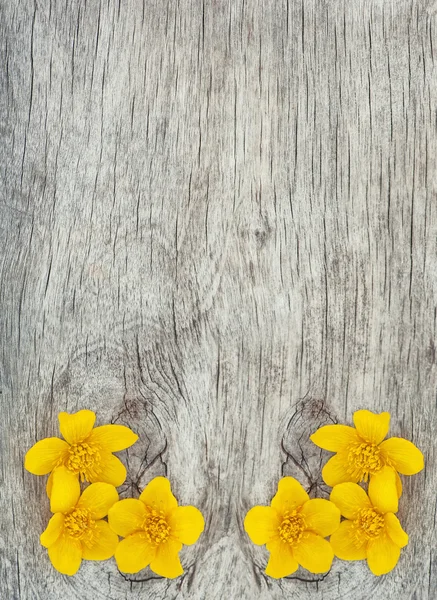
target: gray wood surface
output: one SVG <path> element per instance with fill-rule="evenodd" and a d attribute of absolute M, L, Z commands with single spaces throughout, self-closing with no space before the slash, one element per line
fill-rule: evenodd
<path fill-rule="evenodd" d="M 0 0 L 0 141 L 1 465 L 0 596 L 5 599 L 264 599 L 435 598 L 437 594 L 435 433 L 437 429 L 436 390 L 437 200 L 437 3 L 417 0 L 104 0 Z M 292 474 L 323 497 L 320 469 L 327 456 L 307 441 L 308 434 L 330 419 L 348 423 L 357 408 L 392 411 L 391 434 L 410 438 L 425 452 L 426 468 L 420 475 L 406 479 L 399 515 L 411 538 L 395 571 L 381 578 L 372 577 L 365 564 L 336 561 L 326 577 L 302 572 L 278 582 L 263 575 L 268 552 L 251 544 L 243 530 L 244 515 L 252 505 L 269 503 L 281 474 Z M 57 412 L 93 408 L 100 422 L 127 423 L 142 439 L 121 457 L 129 469 L 122 495 L 134 494 L 156 474 L 168 474 L 180 503 L 197 505 L 206 516 L 207 528 L 198 544 L 182 551 L 185 576 L 170 582 L 145 571 L 135 576 L 121 576 L 114 562 L 85 562 L 74 579 L 56 573 L 38 539 L 50 515 L 42 479 L 23 471 L 23 454 L 37 440 L 57 433 Z"/>

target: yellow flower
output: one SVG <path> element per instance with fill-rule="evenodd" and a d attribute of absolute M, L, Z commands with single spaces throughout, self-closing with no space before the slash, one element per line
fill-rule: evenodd
<path fill-rule="evenodd" d="M 125 538 L 119 544 L 115 553 L 118 568 L 125 573 L 136 573 L 149 565 L 152 571 L 161 576 L 169 578 L 174 578 L 184 573 L 178 555 L 183 545 L 194 545 L 204 528 L 204 520 L 200 511 L 192 506 L 178 506 L 177 500 L 172 494 L 169 481 L 163 477 L 156 477 L 146 487 L 138 499 L 126 499 L 118 502 L 109 510 L 108 519 L 110 527 L 119 535 Z"/>
<path fill-rule="evenodd" d="M 81 495 L 79 480 L 71 480 L 71 484 L 64 492 L 61 504 L 54 506 L 54 514 L 50 520 L 46 529 L 40 536 L 41 544 L 48 549 L 48 555 L 53 566 L 60 572 L 67 575 L 74 575 L 79 569 L 82 559 L 93 560 L 105 560 L 113 556 L 118 543 L 118 537 L 110 528 L 107 522 L 101 519 L 107 515 L 109 509 L 118 499 L 118 494 L 114 486 L 106 483 L 94 483 L 87 487 Z M 54 473 L 55 484 L 58 478 L 63 480 L 62 473 L 67 467 L 59 467 Z"/>
<path fill-rule="evenodd" d="M 400 555 L 400 549 L 408 544 L 408 536 L 402 528 L 398 519 L 394 514 L 397 510 L 398 502 L 394 481 L 395 477 L 394 471 L 388 467 L 384 467 L 378 474 L 369 481 L 368 495 L 357 483 L 343 483 L 335 486 L 331 493 L 330 499 L 340 510 L 342 515 L 347 519 L 341 523 L 339 529 L 333 533 L 330 539 L 335 555 L 344 560 L 360 560 L 367 559 L 368 566 L 374 575 L 381 575 L 387 573 L 393 569 L 397 563 Z"/>
<path fill-rule="evenodd" d="M 95 412 L 88 410 L 82 410 L 74 414 L 62 412 L 58 415 L 61 433 L 66 441 L 55 437 L 47 438 L 38 442 L 26 453 L 24 466 L 27 470 L 36 475 L 43 475 L 51 473 L 47 483 L 47 493 L 56 506 L 64 493 L 64 489 L 74 485 L 78 478 L 82 481 L 108 483 L 117 487 L 121 485 L 126 479 L 126 469 L 119 459 L 111 453 L 130 447 L 139 438 L 127 427 L 120 425 L 104 425 L 93 429 L 96 417 Z M 59 471 L 58 476 L 54 478 L 54 473 L 62 466 L 67 467 Z M 55 512 L 52 504 L 51 511 Z"/>
<path fill-rule="evenodd" d="M 330 543 L 323 538 L 335 532 L 340 523 L 340 512 L 332 502 L 322 499 L 311 499 L 297 480 L 291 477 L 285 477 L 279 481 L 278 490 L 272 501 L 270 506 L 255 506 L 247 513 L 244 523 L 245 530 L 254 544 L 265 545 L 271 554 L 265 573 L 274 578 L 280 578 L 291 574 L 297 570 L 299 564 L 312 573 L 323 573 L 330 569 L 333 558 L 333 553 Z"/>
<path fill-rule="evenodd" d="M 331 487 L 344 482 L 366 482 L 385 466 L 393 467 L 395 474 L 395 484 L 397 488 L 399 498 L 402 492 L 402 485 L 398 472 L 404 475 L 414 475 L 424 468 L 424 458 L 420 450 L 411 442 L 401 438 L 393 437 L 383 441 L 389 431 L 390 415 L 387 411 L 377 415 L 367 410 L 359 410 L 354 413 L 353 418 L 355 428 L 343 425 L 328 425 L 320 428 L 309 438 L 319 447 L 337 454 L 329 459 L 322 471 L 322 476 L 326 484 Z"/>

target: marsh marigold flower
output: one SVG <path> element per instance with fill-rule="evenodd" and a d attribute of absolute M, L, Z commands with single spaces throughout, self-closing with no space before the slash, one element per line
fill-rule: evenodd
<path fill-rule="evenodd" d="M 121 425 L 105 425 L 94 428 L 96 416 L 94 412 L 89 410 L 81 410 L 73 415 L 62 411 L 58 416 L 61 433 L 65 440 L 55 437 L 47 438 L 38 442 L 26 453 L 24 466 L 27 470 L 36 475 L 51 474 L 47 483 L 47 493 L 57 506 L 66 488 L 73 486 L 78 479 L 92 483 L 99 482 L 105 482 L 117 487 L 121 485 L 126 479 L 126 469 L 119 459 L 112 454 L 127 448 L 134 444 L 138 438 L 129 428 Z M 59 471 L 58 476 L 54 479 L 53 475 L 62 465 L 66 468 Z M 52 505 L 51 510 L 55 512 Z"/>
<path fill-rule="evenodd" d="M 310 436 L 313 443 L 323 449 L 336 453 L 325 465 L 322 471 L 322 476 L 326 484 L 331 487 L 344 482 L 366 482 L 387 465 L 395 471 L 395 484 L 397 488 L 399 498 L 402 492 L 402 485 L 398 473 L 405 475 L 413 475 L 422 470 L 424 466 L 423 454 L 412 442 L 398 437 L 393 437 L 383 441 L 388 432 L 390 423 L 390 414 L 386 412 L 376 414 L 366 410 L 359 410 L 354 413 L 353 418 L 355 428 L 339 424 L 323 426 Z"/>
<path fill-rule="evenodd" d="M 344 560 L 362 560 L 367 559 L 368 566 L 374 575 L 386 574 L 396 566 L 400 555 L 400 549 L 408 544 L 408 537 L 395 514 L 398 507 L 398 498 L 396 493 L 394 471 L 388 467 L 384 467 L 379 474 L 370 480 L 368 494 L 357 483 L 344 483 L 336 485 L 332 490 L 330 498 L 347 520 L 341 522 L 340 526 L 332 535 L 330 539 L 332 547 L 336 556 Z"/>
<path fill-rule="evenodd" d="M 54 514 L 50 520 L 46 529 L 40 536 L 41 544 L 48 549 L 48 555 L 53 566 L 60 572 L 67 575 L 74 575 L 79 569 L 82 559 L 93 560 L 105 560 L 113 556 L 118 543 L 118 537 L 110 528 L 107 522 L 102 520 L 107 514 L 109 509 L 118 499 L 118 494 L 114 486 L 106 483 L 94 483 L 87 487 L 80 496 L 80 484 L 75 478 L 64 491 L 64 495 L 60 504 L 54 503 L 53 510 Z M 55 483 L 58 478 L 63 481 L 62 472 L 67 467 L 61 467 L 54 472 Z"/>
<path fill-rule="evenodd" d="M 278 490 L 271 502 L 271 506 L 256 506 L 249 510 L 245 518 L 244 525 L 245 530 L 254 544 L 267 546 L 270 556 L 266 569 L 266 574 L 274 578 L 280 578 L 291 574 L 298 569 L 299 564 L 312 573 L 323 573 L 330 569 L 334 555 L 330 543 L 324 539 L 335 531 L 340 523 L 340 510 L 331 502 L 324 499 L 311 499 L 298 481 L 290 476 L 279 480 Z"/>
<path fill-rule="evenodd" d="M 163 477 L 156 477 L 146 487 L 138 499 L 124 499 L 113 505 L 108 514 L 109 525 L 117 534 L 125 538 L 119 544 L 115 553 L 115 559 L 120 570 L 126 573 L 136 573 L 149 565 L 152 571 L 161 576 L 169 578 L 174 578 L 184 573 L 178 556 L 183 544 L 192 545 L 197 541 L 204 528 L 204 520 L 200 511 L 192 506 L 180 506 L 172 493 L 169 481 Z"/>

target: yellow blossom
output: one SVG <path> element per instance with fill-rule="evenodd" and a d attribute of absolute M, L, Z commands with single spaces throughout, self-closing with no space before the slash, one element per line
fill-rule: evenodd
<path fill-rule="evenodd" d="M 137 441 L 138 437 L 127 427 L 120 425 L 106 425 L 93 428 L 96 417 L 95 412 L 88 410 L 81 410 L 74 414 L 62 412 L 58 415 L 61 433 L 65 440 L 56 437 L 46 438 L 38 442 L 26 453 L 24 466 L 27 470 L 36 475 L 43 475 L 51 473 L 47 483 L 47 493 L 51 500 L 51 512 L 57 512 L 54 507 L 59 507 L 66 489 L 75 485 L 78 479 L 92 483 L 99 482 L 105 482 L 117 487 L 121 485 L 126 479 L 126 469 L 119 459 L 111 453 L 128 448 Z M 59 470 L 58 475 L 55 479 L 53 474 Z M 66 468 L 60 470 L 61 465 Z"/>
<path fill-rule="evenodd" d="M 402 492 L 402 485 L 398 473 L 405 475 L 413 475 L 422 470 L 424 466 L 423 454 L 413 443 L 402 438 L 393 437 L 383 441 L 388 432 L 390 423 L 390 414 L 386 412 L 376 414 L 366 410 L 359 410 L 354 413 L 353 418 L 355 428 L 340 424 L 323 426 L 310 436 L 314 444 L 326 450 L 337 453 L 325 465 L 322 471 L 322 476 L 326 484 L 332 487 L 338 484 L 346 482 L 366 482 L 384 467 L 389 466 L 395 471 L 395 482 L 399 498 Z"/>
<path fill-rule="evenodd" d="M 94 483 L 87 487 L 80 496 L 80 482 L 76 478 L 64 492 L 63 507 L 52 516 L 45 531 L 40 536 L 41 544 L 48 549 L 48 555 L 53 566 L 60 572 L 67 575 L 74 575 L 79 569 L 82 559 L 93 560 L 105 560 L 113 556 L 118 543 L 118 537 L 110 528 L 107 522 L 102 520 L 107 514 L 109 509 L 118 499 L 118 495 L 114 486 L 106 483 Z M 66 467 L 61 466 L 54 473 L 55 482 L 58 477 L 62 480 L 62 472 Z"/>
<path fill-rule="evenodd" d="M 266 569 L 266 574 L 274 578 L 286 577 L 296 571 L 300 565 L 312 573 L 323 573 L 330 569 L 333 558 L 333 552 L 330 544 L 324 538 L 334 532 L 340 524 L 340 512 L 332 502 L 324 499 L 311 499 L 298 481 L 290 476 L 279 480 L 278 490 L 272 501 L 270 506 L 255 506 L 247 513 L 244 523 L 245 530 L 254 544 L 266 546 L 271 554 Z"/>
<path fill-rule="evenodd" d="M 182 574 L 183 570 L 178 554 L 183 544 L 190 545 L 195 543 L 204 529 L 204 520 L 200 511 L 192 506 L 178 506 L 177 500 L 172 493 L 169 481 L 163 477 L 156 477 L 146 487 L 138 499 L 126 499 L 118 502 L 109 510 L 108 519 L 110 527 L 119 535 L 125 538 L 119 544 L 115 553 L 115 558 L 119 569 L 126 573 L 136 573 L 149 565 L 152 571 L 163 577 L 174 578 Z"/>
<path fill-rule="evenodd" d="M 332 535 L 330 541 L 336 556 L 344 560 L 362 560 L 367 559 L 368 566 L 374 575 L 386 574 L 396 566 L 400 555 L 400 549 L 408 544 L 408 537 L 395 514 L 398 506 L 398 498 L 396 492 L 394 471 L 389 467 L 383 467 L 379 473 L 369 481 L 368 495 L 357 483 L 342 483 L 335 486 L 331 493 L 330 499 L 339 509 L 346 519 Z"/>

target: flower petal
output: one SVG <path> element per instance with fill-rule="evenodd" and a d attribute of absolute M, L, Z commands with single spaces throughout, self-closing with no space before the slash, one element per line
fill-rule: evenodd
<path fill-rule="evenodd" d="M 278 490 L 271 503 L 271 507 L 273 508 L 281 515 L 288 510 L 292 510 L 300 506 L 309 500 L 309 496 L 300 483 L 294 477 L 283 477 L 278 484 Z"/>
<path fill-rule="evenodd" d="M 386 532 L 395 544 L 402 548 L 408 544 L 409 536 L 403 529 L 398 518 L 392 513 L 388 513 L 384 515 Z"/>
<path fill-rule="evenodd" d="M 127 472 L 125 467 L 121 461 L 117 457 L 110 453 L 105 452 L 101 452 L 100 457 L 100 471 L 96 473 L 89 473 L 88 478 L 91 483 L 100 482 L 104 482 L 117 487 L 123 484 L 126 479 Z"/>
<path fill-rule="evenodd" d="M 135 533 L 120 541 L 115 552 L 115 557 L 119 570 L 126 573 L 136 573 L 148 566 L 156 554 L 156 546 L 152 546 L 144 533 Z"/>
<path fill-rule="evenodd" d="M 311 499 L 303 505 L 301 513 L 305 520 L 306 526 L 305 528 L 323 537 L 330 535 L 339 527 L 340 521 L 340 511 L 334 503 L 324 499 Z"/>
<path fill-rule="evenodd" d="M 398 497 L 399 499 L 401 496 L 403 491 L 403 487 L 401 479 L 397 471 L 395 471 L 395 475 L 396 485 Z"/>
<path fill-rule="evenodd" d="M 46 492 L 49 499 L 50 499 L 53 485 L 53 471 L 52 471 L 49 476 L 47 480 L 46 487 Z"/>
<path fill-rule="evenodd" d="M 65 513 L 72 509 L 76 504 L 80 495 L 80 486 L 77 475 L 63 466 L 56 468 L 53 472 L 53 485 L 50 500 L 50 508 L 51 512 L 56 513 L 58 512 Z"/>
<path fill-rule="evenodd" d="M 65 441 L 55 437 L 51 437 L 39 441 L 26 453 L 24 465 L 25 469 L 36 475 L 44 475 L 52 471 L 58 464 L 69 447 Z"/>
<path fill-rule="evenodd" d="M 83 543 L 83 558 L 89 560 L 107 560 L 113 556 L 117 547 L 119 539 L 116 533 L 111 529 L 106 521 L 98 520 L 96 524 L 95 536 L 91 545 L 89 546 Z"/>
<path fill-rule="evenodd" d="M 400 547 L 393 542 L 387 534 L 383 533 L 383 534 L 368 542 L 367 553 L 367 559 L 368 565 L 373 574 L 379 576 L 387 573 L 395 567 L 399 559 L 400 553 Z"/>
<path fill-rule="evenodd" d="M 359 443 L 360 440 L 356 430 L 349 426 L 338 424 L 333 425 L 327 425 L 320 428 L 313 434 L 310 437 L 311 441 L 319 447 L 332 452 L 337 452 L 343 450 L 350 444 Z"/>
<path fill-rule="evenodd" d="M 56 513 L 50 519 L 46 529 L 40 536 L 40 541 L 43 546 L 47 548 L 56 542 L 63 530 L 64 519 L 64 515 L 61 513 Z"/>
<path fill-rule="evenodd" d="M 127 427 L 122 425 L 115 425 L 111 424 L 109 425 L 100 426 L 93 429 L 88 439 L 89 442 L 95 443 L 108 452 L 115 452 L 123 450 L 133 445 L 138 440 L 138 436 Z"/>
<path fill-rule="evenodd" d="M 280 524 L 280 518 L 277 511 L 268 506 L 255 506 L 247 512 L 244 522 L 244 529 L 254 544 L 261 545 L 268 543 L 277 537 Z"/>
<path fill-rule="evenodd" d="M 322 470 L 322 475 L 323 479 L 328 486 L 333 487 L 338 484 L 346 482 L 356 482 L 359 480 L 359 476 L 352 476 L 347 470 L 348 463 L 347 458 L 347 454 L 343 453 L 339 453 L 329 459 Z"/>
<path fill-rule="evenodd" d="M 64 574 L 71 576 L 77 572 L 80 566 L 82 558 L 82 547 L 81 542 L 67 535 L 61 535 L 55 543 L 48 548 L 48 554 L 51 562 L 55 569 Z"/>
<path fill-rule="evenodd" d="M 177 501 L 171 491 L 170 483 L 168 479 L 164 477 L 156 477 L 152 480 L 151 480 L 145 488 L 140 496 L 140 500 L 145 504 L 163 512 L 167 515 L 168 514 L 177 507 Z"/>
<path fill-rule="evenodd" d="M 390 413 L 386 412 L 383 412 L 379 414 L 374 413 L 368 410 L 357 410 L 352 417 L 356 428 L 360 436 L 366 441 L 377 445 L 380 444 L 387 434 L 390 426 Z"/>
<path fill-rule="evenodd" d="M 196 507 L 190 506 L 182 506 L 175 509 L 168 518 L 168 522 L 171 529 L 171 536 L 177 539 L 185 545 L 192 545 L 197 541 L 205 526 L 203 515 Z"/>
<path fill-rule="evenodd" d="M 298 563 L 312 573 L 323 573 L 329 570 L 331 567 L 334 555 L 333 550 L 329 542 L 318 535 L 307 531 L 303 535 L 300 541 L 293 548 L 293 554 Z"/>
<path fill-rule="evenodd" d="M 379 471 L 371 476 L 368 488 L 368 495 L 373 505 L 383 514 L 390 512 L 397 512 L 398 508 L 398 496 L 396 484 L 395 472 L 391 467 L 385 466 Z"/>
<path fill-rule="evenodd" d="M 367 542 L 363 542 L 360 546 L 356 537 L 356 528 L 352 521 L 348 520 L 341 522 L 339 528 L 331 535 L 330 540 L 335 556 L 343 560 L 362 560 L 366 558 L 367 554 Z"/>
<path fill-rule="evenodd" d="M 331 492 L 330 499 L 338 508 L 343 516 L 349 519 L 354 519 L 363 508 L 371 508 L 371 502 L 363 488 L 361 488 L 357 483 L 341 483 L 343 484 L 336 485 Z"/>
<path fill-rule="evenodd" d="M 386 459 L 388 459 L 390 465 L 394 467 L 399 473 L 406 475 L 412 475 L 421 471 L 424 467 L 424 458 L 422 452 L 411 442 L 405 439 L 396 437 L 392 437 L 385 441 L 380 445 L 380 449 Z"/>
<path fill-rule="evenodd" d="M 109 510 L 118 500 L 118 493 L 114 486 L 106 483 L 99 482 L 89 485 L 82 494 L 77 504 L 78 508 L 85 508 L 89 510 L 94 520 L 101 519 L 107 515 Z"/>
<path fill-rule="evenodd" d="M 269 576 L 276 579 L 288 576 L 296 571 L 299 565 L 293 555 L 292 550 L 290 545 L 285 543 L 279 539 L 274 539 L 266 545 L 270 553 L 269 561 L 268 562 L 265 573 Z"/>
<path fill-rule="evenodd" d="M 176 540 L 169 538 L 166 542 L 162 543 L 158 546 L 156 554 L 150 565 L 151 570 L 162 577 L 170 578 L 174 578 L 183 574 L 183 569 L 178 554 L 182 547 L 182 544 Z"/>
<path fill-rule="evenodd" d="M 129 498 L 115 503 L 110 509 L 108 513 L 108 521 L 111 529 L 121 536 L 126 537 L 138 531 L 143 529 L 143 524 L 146 517 L 146 508 L 143 502 L 137 499 Z"/>
<path fill-rule="evenodd" d="M 91 432 L 95 422 L 96 416 L 94 412 L 89 410 L 81 410 L 73 414 L 70 414 L 62 411 L 58 416 L 61 434 L 69 444 L 74 444 L 85 440 Z"/>

